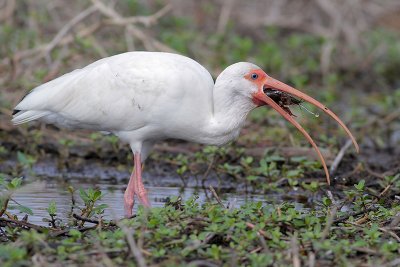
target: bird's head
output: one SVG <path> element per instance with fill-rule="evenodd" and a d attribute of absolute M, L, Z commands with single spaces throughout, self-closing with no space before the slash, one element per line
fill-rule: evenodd
<path fill-rule="evenodd" d="M 308 95 L 292 87 L 269 76 L 260 68 L 253 64 L 245 62 L 241 62 L 232 65 L 225 69 L 219 78 L 226 79 L 226 82 L 230 83 L 236 92 L 245 97 L 257 107 L 268 105 L 277 111 L 281 115 L 298 129 L 307 139 L 315 149 L 323 165 L 327 178 L 328 184 L 330 184 L 329 173 L 322 155 L 312 138 L 310 136 L 295 119 L 288 106 L 298 104 L 302 101 L 308 102 L 320 109 L 334 119 L 345 131 L 351 139 L 358 153 L 359 147 L 355 139 L 350 131 L 342 121 L 330 110 L 327 107 Z"/>

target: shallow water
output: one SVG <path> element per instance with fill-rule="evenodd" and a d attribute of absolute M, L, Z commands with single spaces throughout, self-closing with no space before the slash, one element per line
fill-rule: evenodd
<path fill-rule="evenodd" d="M 47 225 L 47 223 L 42 221 L 42 218 L 49 218 L 47 209 L 49 202 L 54 200 L 57 205 L 57 214 L 63 223 L 67 223 L 71 215 L 72 203 L 72 198 L 67 189 L 68 185 L 60 183 L 55 180 L 51 181 L 34 182 L 24 187 L 13 195 L 13 199 L 19 203 L 32 209 L 34 215 L 29 217 L 29 222 L 41 225 Z M 108 181 L 98 181 L 91 183 L 87 181 L 77 180 L 72 180 L 68 183 L 76 188 L 82 188 L 86 189 L 94 186 L 103 192 L 104 196 L 97 204 L 104 203 L 109 206 L 105 211 L 105 218 L 109 219 L 122 218 L 124 214 L 123 205 L 123 196 L 126 185 L 122 183 L 120 184 L 112 184 Z M 196 189 L 192 187 L 181 188 L 179 187 L 163 187 L 147 186 L 149 200 L 153 207 L 165 206 L 168 197 L 181 196 L 183 200 L 187 200 L 195 194 L 197 194 L 199 203 L 204 203 L 207 199 L 206 192 L 202 189 Z M 239 206 L 250 200 L 253 201 L 266 201 L 264 195 L 248 194 L 240 194 L 222 193 L 223 202 L 230 205 Z M 74 193 L 74 198 L 78 206 L 82 207 L 83 205 L 80 199 L 78 189 Z M 80 214 L 79 209 L 75 208 L 73 212 Z M 136 210 L 138 206 L 138 201 L 136 200 L 134 209 Z M 212 197 L 210 192 L 207 192 L 208 197 Z M 15 211 L 19 215 L 23 214 L 16 211 Z"/>
<path fill-rule="evenodd" d="M 29 216 L 28 221 L 35 224 L 48 225 L 42 218 L 49 218 L 47 210 L 49 204 L 53 199 L 57 205 L 57 218 L 61 219 L 62 224 L 67 224 L 71 217 L 72 212 L 80 214 L 79 208 L 84 206 L 79 194 L 79 189 L 96 188 L 101 190 L 104 196 L 97 204 L 108 204 L 104 216 L 108 220 L 124 217 L 123 195 L 130 175 L 128 168 L 121 170 L 112 166 L 104 166 L 97 162 L 86 162 L 77 168 L 71 168 L 67 170 L 57 169 L 55 161 L 47 160 L 35 164 L 32 169 L 24 172 L 24 186 L 13 194 L 13 200 L 31 209 L 34 214 Z M 237 184 L 229 179 L 219 180 L 215 177 L 209 176 L 205 181 L 204 185 L 207 190 L 203 189 L 200 182 L 193 177 L 187 177 L 184 186 L 182 181 L 171 168 L 166 170 L 154 165 L 143 174 L 143 179 L 152 207 L 164 206 L 168 198 L 180 196 L 184 201 L 197 194 L 199 203 L 203 203 L 211 198 L 213 202 L 216 202 L 208 188 L 211 184 L 216 190 L 220 188 L 223 193 L 218 194 L 225 205 L 238 207 L 249 201 L 260 201 L 264 203 L 279 203 L 285 200 L 295 203 L 295 207 L 302 209 L 308 200 L 304 193 L 293 190 L 288 192 L 284 191 L 271 194 L 260 194 L 252 193 L 249 187 L 250 193 L 245 193 L 245 185 Z M 16 163 L 12 161 L 5 161 L 0 169 L 7 172 L 7 165 L 10 169 Z M 74 199 L 76 204 L 73 210 L 72 197 L 68 190 L 69 185 L 74 188 Z M 13 209 L 12 213 L 17 214 L 19 219 L 25 215 Z M 134 213 L 139 204 L 135 199 Z M 11 202 L 9 206 L 16 204 Z"/>

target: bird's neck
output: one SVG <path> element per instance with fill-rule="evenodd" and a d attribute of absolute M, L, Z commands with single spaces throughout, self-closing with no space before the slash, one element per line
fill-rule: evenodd
<path fill-rule="evenodd" d="M 204 136 L 207 136 L 205 143 L 216 145 L 223 145 L 237 138 L 248 114 L 255 106 L 252 102 L 242 96 L 236 94 L 229 85 L 229 84 L 217 81 L 214 87 L 213 94 L 213 112 L 208 124 L 204 129 L 206 132 Z"/>

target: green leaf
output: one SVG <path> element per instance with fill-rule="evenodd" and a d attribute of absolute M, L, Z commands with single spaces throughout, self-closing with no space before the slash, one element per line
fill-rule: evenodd
<path fill-rule="evenodd" d="M 254 175 L 250 175 L 245 178 L 249 181 L 254 181 L 258 180 L 259 177 Z"/>
<path fill-rule="evenodd" d="M 17 158 L 19 162 L 23 164 L 27 164 L 28 162 L 25 154 L 19 151 L 17 153 Z"/>
<path fill-rule="evenodd" d="M 18 205 L 13 206 L 9 206 L 10 209 L 16 209 L 23 213 L 24 213 L 28 214 L 32 216 L 33 215 L 33 211 L 30 208 L 23 205 L 18 204 Z"/>
<path fill-rule="evenodd" d="M 82 233 L 79 231 L 75 229 L 71 229 L 69 232 L 69 234 L 72 238 L 73 237 L 77 239 L 80 239 L 82 237 Z"/>
<path fill-rule="evenodd" d="M 88 188 L 86 191 L 87 197 L 88 195 L 89 200 L 94 200 L 94 190 L 92 188 Z"/>
<path fill-rule="evenodd" d="M 17 156 L 18 162 L 25 166 L 30 166 L 37 161 L 36 160 L 33 156 L 32 156 L 25 154 L 22 152 L 18 151 L 17 154 Z"/>
<path fill-rule="evenodd" d="M 96 201 L 100 199 L 102 195 L 101 191 L 100 190 L 96 190 L 93 194 L 93 201 Z"/>
<path fill-rule="evenodd" d="M 15 188 L 21 185 L 22 179 L 23 178 L 14 178 L 11 182 L 11 183 Z"/>
<path fill-rule="evenodd" d="M 181 166 L 181 167 L 176 170 L 178 171 L 176 171 L 178 175 L 182 175 L 187 171 L 187 167 L 188 166 L 185 165 Z"/>
<path fill-rule="evenodd" d="M 98 213 L 102 213 L 105 209 L 109 207 L 107 204 L 101 204 L 99 205 L 93 209 L 94 212 L 100 214 Z"/>
<path fill-rule="evenodd" d="M 303 170 L 299 169 L 294 169 L 296 170 L 291 170 L 287 171 L 287 173 L 286 174 L 288 178 L 298 178 L 302 176 L 303 176 Z"/>
<path fill-rule="evenodd" d="M 83 203 L 88 203 L 89 201 L 90 200 L 88 195 L 84 189 L 80 188 L 79 191 L 79 192 L 81 199 L 85 202 Z"/>
<path fill-rule="evenodd" d="M 365 185 L 365 181 L 364 179 L 362 180 L 357 184 L 354 185 L 355 188 L 360 191 L 364 190 Z"/>
<path fill-rule="evenodd" d="M 323 197 L 322 201 L 324 205 L 324 206 L 329 207 L 332 203 L 331 199 L 327 198 L 328 197 Z"/>
<path fill-rule="evenodd" d="M 5 175 L 2 173 L 0 173 L 0 185 L 4 185 L 5 183 Z"/>
<path fill-rule="evenodd" d="M 49 215 L 54 215 L 52 216 L 56 215 L 57 211 L 56 203 L 54 200 L 49 203 L 47 211 L 48 211 Z"/>
<path fill-rule="evenodd" d="M 11 180 L 7 185 L 7 189 L 11 190 L 15 190 L 15 189 L 19 188 L 22 182 L 22 178 L 15 178 Z"/>

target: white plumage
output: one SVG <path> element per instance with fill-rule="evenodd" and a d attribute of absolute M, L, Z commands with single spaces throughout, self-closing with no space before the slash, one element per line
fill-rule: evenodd
<path fill-rule="evenodd" d="M 156 141 L 168 138 L 174 138 L 214 145 L 222 145 L 237 137 L 247 115 L 255 107 L 266 104 L 270 105 L 292 123 L 293 118 L 265 94 L 265 89 L 274 89 L 289 93 L 302 98 L 326 110 L 319 102 L 282 83 L 278 84 L 254 64 L 242 62 L 232 65 L 223 71 L 217 79 L 215 85 L 209 72 L 194 60 L 175 54 L 151 52 L 130 52 L 99 60 L 81 69 L 77 69 L 54 80 L 46 83 L 34 89 L 15 107 L 13 123 L 19 124 L 38 119 L 64 127 L 73 128 L 81 128 L 111 132 L 130 145 L 135 156 L 135 170 L 132 174 L 125 196 L 125 207 L 127 215 L 131 215 L 134 194 L 138 194 L 140 200 L 147 206 L 148 202 L 141 180 L 140 162 L 144 161 Z M 295 125 L 310 139 L 300 126 Z M 318 150 L 311 140 L 314 147 Z"/>

